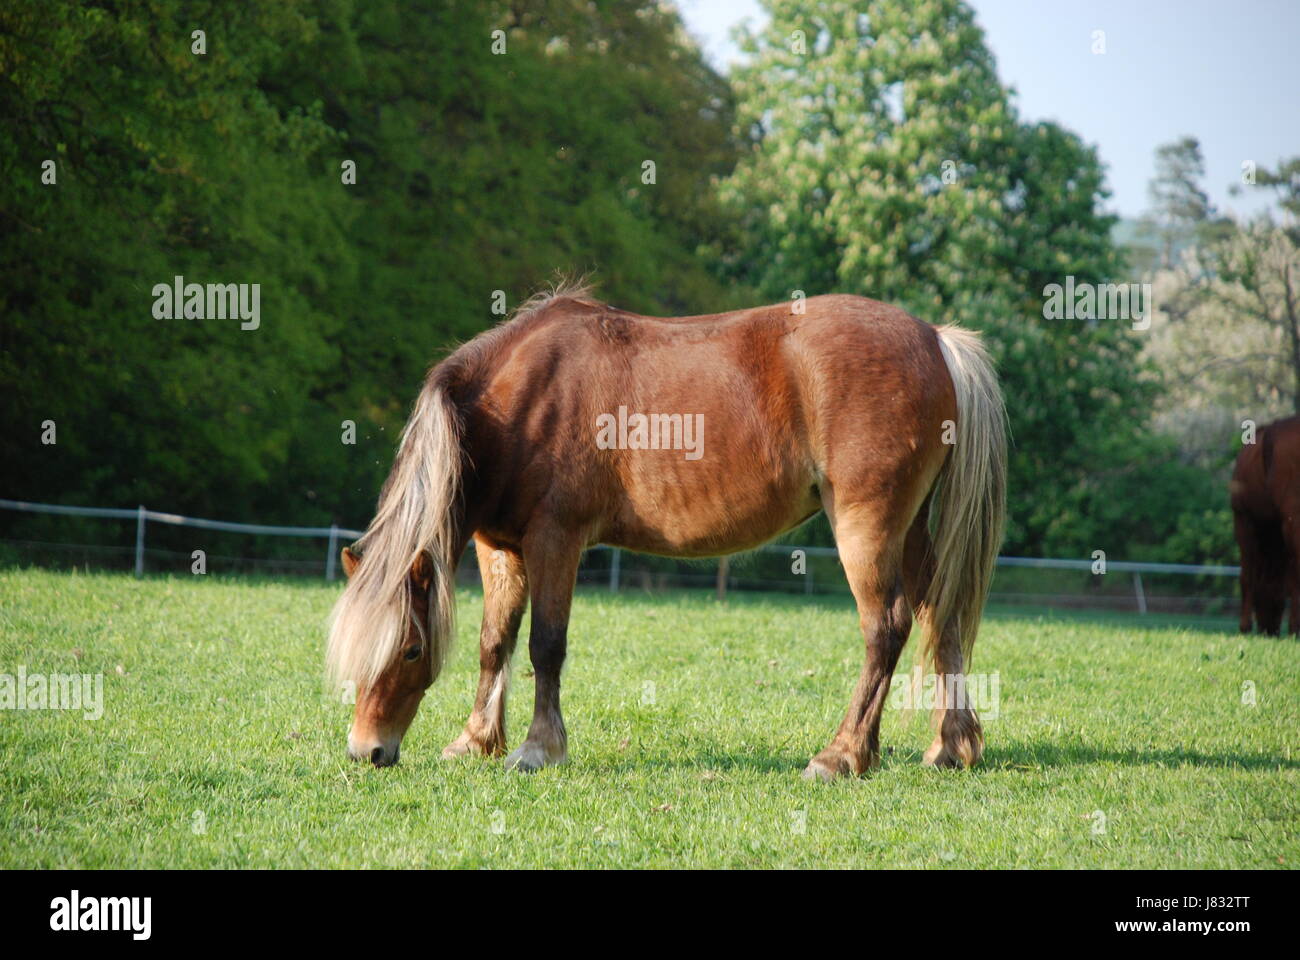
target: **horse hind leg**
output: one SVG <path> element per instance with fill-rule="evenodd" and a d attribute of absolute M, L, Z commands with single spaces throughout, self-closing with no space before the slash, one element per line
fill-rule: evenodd
<path fill-rule="evenodd" d="M 904 554 L 903 572 L 907 595 L 924 633 L 924 649 L 931 650 L 935 679 L 935 703 L 933 718 L 936 736 L 922 758 L 927 766 L 958 768 L 975 766 L 981 758 L 984 743 L 981 725 L 967 689 L 963 656 L 955 624 L 936 625 L 932 621 L 926 597 L 934 576 L 935 560 L 928 524 L 928 504 L 923 506 L 908 533 Z"/>
<path fill-rule="evenodd" d="M 473 709 L 460 736 L 443 750 L 442 755 L 449 758 L 471 753 L 498 757 L 506 752 L 505 710 L 511 660 L 528 596 L 525 569 L 521 554 L 513 548 L 496 546 L 476 536 L 475 547 L 484 593 L 484 613 L 480 633 L 480 675 Z"/>
<path fill-rule="evenodd" d="M 1300 523 L 1292 515 L 1283 521 L 1284 546 L 1285 552 L 1284 572 L 1285 596 L 1289 608 L 1287 633 L 1294 636 L 1300 633 Z"/>
<path fill-rule="evenodd" d="M 1288 581 L 1288 550 L 1281 530 L 1276 524 L 1270 527 L 1260 524 L 1258 528 L 1260 547 L 1254 587 L 1252 596 L 1256 621 L 1260 633 L 1275 636 L 1280 634 L 1287 599 Z"/>
<path fill-rule="evenodd" d="M 935 689 L 934 725 L 937 729 L 935 738 L 923 757 L 923 763 L 928 766 L 954 768 L 973 767 L 981 760 L 984 743 L 982 729 L 975 708 L 970 704 L 972 699 L 959 642 L 955 630 L 946 627 L 939 635 L 934 655 Z"/>
<path fill-rule="evenodd" d="M 879 764 L 879 727 L 892 676 L 911 627 L 911 615 L 900 571 L 901 538 L 891 537 L 881 508 L 855 504 L 835 508 L 828 497 L 826 505 L 846 574 L 858 608 L 860 625 L 866 645 L 865 662 L 843 721 L 828 746 L 814 757 L 803 772 L 805 778 L 827 780 L 840 776 L 860 774 Z"/>

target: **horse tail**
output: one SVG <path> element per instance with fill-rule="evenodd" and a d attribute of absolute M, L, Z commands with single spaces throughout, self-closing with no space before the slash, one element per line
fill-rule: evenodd
<path fill-rule="evenodd" d="M 446 659 L 454 632 L 454 580 L 457 561 L 455 508 L 459 499 L 462 463 L 461 427 L 458 411 L 440 382 L 431 374 L 422 389 L 402 434 L 392 468 L 381 492 L 376 513 L 358 546 L 362 558 L 333 610 L 326 660 L 333 680 L 355 682 L 357 693 L 371 686 L 397 654 L 412 614 L 409 577 L 423 555 L 430 570 L 428 620 L 419 626 L 425 631 L 433 679 L 437 678 Z"/>
<path fill-rule="evenodd" d="M 1006 506 L 1006 412 L 995 369 L 977 333 L 954 326 L 938 327 L 939 343 L 955 391 L 958 414 L 954 446 L 937 482 L 938 488 L 932 501 L 931 520 L 935 566 L 924 600 L 926 606 L 924 656 L 937 666 L 938 638 L 948 629 L 956 629 L 964 665 L 968 666 L 1002 541 Z"/>

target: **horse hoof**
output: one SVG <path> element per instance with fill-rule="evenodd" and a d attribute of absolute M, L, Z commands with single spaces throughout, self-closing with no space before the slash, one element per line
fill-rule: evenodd
<path fill-rule="evenodd" d="M 971 765 L 963 761 L 961 757 L 951 752 L 941 743 L 934 743 L 924 754 L 922 760 L 922 766 L 938 769 L 951 769 L 958 770 L 963 769 Z"/>
<path fill-rule="evenodd" d="M 444 748 L 441 753 L 442 758 L 450 759 L 466 755 L 474 751 L 467 738 L 462 736 Z"/>
<path fill-rule="evenodd" d="M 802 773 L 803 779 L 825 782 L 831 782 L 840 774 L 822 761 L 814 758 L 807 766 Z"/>
<path fill-rule="evenodd" d="M 458 738 L 442 750 L 442 757 L 449 759 L 467 755 L 476 755 L 486 757 L 498 757 L 506 753 L 504 737 L 494 737 L 490 734 L 486 737 L 476 736 L 467 732 L 463 732 Z"/>
<path fill-rule="evenodd" d="M 546 763 L 543 749 L 534 745 L 525 743 L 508 755 L 504 763 L 505 769 L 519 772 L 530 773 L 540 770 Z"/>

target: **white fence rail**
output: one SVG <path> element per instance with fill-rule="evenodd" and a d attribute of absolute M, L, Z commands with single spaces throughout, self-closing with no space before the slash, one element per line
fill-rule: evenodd
<path fill-rule="evenodd" d="M 357 539 L 364 532 L 332 525 L 328 527 L 309 527 L 251 524 L 195 518 L 150 510 L 141 505 L 134 509 L 67 506 L 0 499 L 0 509 L 28 512 L 136 520 L 135 571 L 137 576 L 143 575 L 147 522 L 239 533 L 327 539 L 326 578 L 332 581 L 336 576 L 339 538 Z M 1239 576 L 1239 566 L 1131 562 L 1106 560 L 1106 571 L 1131 573 L 1139 612 L 1148 612 L 1141 573 L 1158 574 Z M 1094 565 L 1093 560 L 1000 556 L 998 566 L 1091 571 Z M 764 552 L 790 553 L 797 550 L 808 556 L 839 556 L 834 547 L 770 544 L 758 549 Z M 620 549 L 602 546 L 594 549 L 613 549 L 608 577 L 610 589 L 616 591 L 620 588 Z"/>
<path fill-rule="evenodd" d="M 326 577 L 332 581 L 335 577 L 335 564 L 340 536 L 352 539 L 360 537 L 363 532 L 332 525 L 328 527 L 304 527 L 251 524 L 195 518 L 149 510 L 142 505 L 133 509 L 66 506 L 0 499 L 0 508 L 28 512 L 121 519 L 134 519 L 136 523 L 135 572 L 137 576 L 143 575 L 146 534 L 146 522 L 151 521 L 171 525 L 240 533 L 313 538 L 328 538 Z"/>

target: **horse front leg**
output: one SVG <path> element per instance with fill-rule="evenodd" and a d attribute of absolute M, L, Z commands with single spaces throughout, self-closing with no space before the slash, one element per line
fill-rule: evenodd
<path fill-rule="evenodd" d="M 447 758 L 473 753 L 498 757 L 506 752 L 505 710 L 511 660 L 528 596 L 526 571 L 521 553 L 513 548 L 494 545 L 476 535 L 475 550 L 484 590 L 484 612 L 480 634 L 480 676 L 474 706 L 461 735 L 443 750 L 442 755 Z"/>
<path fill-rule="evenodd" d="M 523 550 L 533 608 L 529 641 L 530 655 L 535 673 L 535 701 L 532 721 L 525 742 L 506 758 L 505 768 L 529 772 L 545 766 L 563 763 L 567 760 L 567 733 L 560 709 L 560 678 L 567 648 L 567 629 L 577 569 L 583 545 L 582 540 L 571 532 L 548 525 L 531 531 L 524 537 Z"/>

